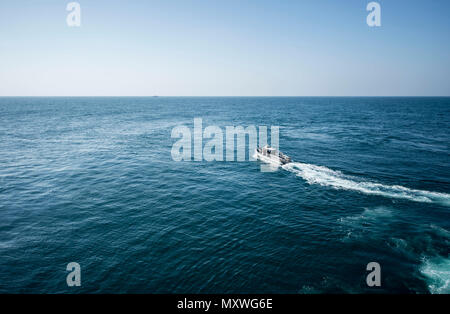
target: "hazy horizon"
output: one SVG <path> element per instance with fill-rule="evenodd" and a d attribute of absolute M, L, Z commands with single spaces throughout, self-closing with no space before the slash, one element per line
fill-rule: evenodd
<path fill-rule="evenodd" d="M 156 98 L 154 97 L 161 98 L 450 98 L 448 95 L 415 95 L 412 96 L 408 95 L 396 95 L 392 96 L 388 95 L 379 95 L 375 96 L 371 95 L 342 95 L 338 96 L 304 95 L 281 95 L 277 96 L 269 95 L 245 95 L 241 96 L 237 95 L 93 95 L 95 96 L 89 95 L 29 95 L 25 96 L 17 95 L 0 95 L 0 98 L 110 98 Z"/>

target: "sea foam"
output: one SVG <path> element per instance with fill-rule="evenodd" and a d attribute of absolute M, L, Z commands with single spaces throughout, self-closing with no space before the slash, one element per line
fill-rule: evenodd
<path fill-rule="evenodd" d="M 303 163 L 294 162 L 284 165 L 282 168 L 288 171 L 292 172 L 301 177 L 309 184 L 318 184 L 322 186 L 328 186 L 337 189 L 358 191 L 358 192 L 371 195 L 378 195 L 391 198 L 406 199 L 413 201 L 430 203 L 435 202 L 450 206 L 450 194 L 434 192 L 429 191 L 412 189 L 397 185 L 387 185 L 363 180 L 356 177 L 343 174 L 342 172 L 333 170 L 326 167 Z"/>
<path fill-rule="evenodd" d="M 427 278 L 427 282 L 429 291 L 433 294 L 450 294 L 450 259 L 446 258 L 437 258 L 439 259 L 428 260 L 424 260 L 423 264 L 420 269 L 420 272 Z"/>

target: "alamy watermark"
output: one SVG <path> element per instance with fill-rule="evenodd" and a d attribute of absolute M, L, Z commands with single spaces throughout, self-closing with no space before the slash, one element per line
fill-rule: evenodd
<path fill-rule="evenodd" d="M 381 285 L 381 267 L 379 263 L 375 262 L 371 262 L 367 264 L 366 270 L 371 272 L 366 276 L 366 282 L 369 287 L 380 287 Z"/>
<path fill-rule="evenodd" d="M 366 10 L 370 12 L 366 18 L 366 22 L 369 27 L 381 27 L 381 7 L 379 3 L 374 1 L 367 4 Z"/>
<path fill-rule="evenodd" d="M 72 262 L 67 265 L 66 270 L 70 272 L 67 276 L 66 278 L 66 282 L 69 287 L 75 287 L 73 286 L 80 287 L 81 285 L 81 269 L 80 264 L 79 264 L 75 262 Z"/>
<path fill-rule="evenodd" d="M 173 145 L 171 151 L 171 156 L 174 161 L 236 161 L 240 162 L 247 161 L 256 161 L 254 155 L 257 147 L 262 147 L 268 144 L 268 127 L 251 125 L 247 126 L 226 126 L 223 130 L 220 126 L 211 125 L 203 128 L 203 118 L 195 118 L 193 131 L 185 125 L 174 127 L 171 133 L 171 138 L 178 139 Z M 270 146 L 279 151 L 279 126 L 270 126 Z M 267 165 L 261 165 L 261 171 L 274 171 L 274 167 Z"/>
<path fill-rule="evenodd" d="M 366 22 L 369 27 L 381 27 L 381 6 L 379 2 L 373 1 L 367 4 L 366 9 L 369 13 L 366 18 Z M 66 11 L 71 12 L 67 15 L 66 22 L 69 27 L 81 27 L 81 5 L 77 2 L 69 2 L 66 7 Z"/>
<path fill-rule="evenodd" d="M 66 22 L 69 27 L 80 27 L 81 25 L 81 7 L 79 3 L 77 2 L 69 2 L 66 7 L 66 11 L 67 11 L 71 12 L 67 15 Z"/>

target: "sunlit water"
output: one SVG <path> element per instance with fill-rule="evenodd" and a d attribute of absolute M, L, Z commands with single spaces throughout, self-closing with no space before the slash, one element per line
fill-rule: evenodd
<path fill-rule="evenodd" d="M 152 98 L 0 98 L 0 292 L 53 293 L 173 293 L 265 293 L 359 293 L 363 292 L 414 293 L 449 293 L 450 271 L 450 98 Z M 261 172 L 259 162 L 174 162 L 171 156 L 173 126 L 185 125 L 192 130 L 194 117 L 202 117 L 204 126 L 280 126 L 280 150 L 293 158 L 294 162 L 273 172 Z M 377 261 L 382 267 L 382 287 L 372 288 L 366 286 L 366 264 Z M 78 261 L 82 270 L 82 287 L 68 288 L 66 282 L 66 264 Z"/>

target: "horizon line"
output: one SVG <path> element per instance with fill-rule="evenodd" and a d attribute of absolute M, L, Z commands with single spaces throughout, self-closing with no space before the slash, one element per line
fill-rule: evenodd
<path fill-rule="evenodd" d="M 129 95 L 83 95 L 30 95 L 0 95 L 0 98 L 60 98 L 64 97 L 77 98 L 120 98 L 130 97 L 137 98 L 205 98 L 211 97 L 220 98 L 265 98 L 302 98 L 300 97 L 309 98 L 377 98 L 375 97 L 383 98 L 404 98 L 408 97 L 413 98 L 433 98 L 431 97 L 449 98 L 450 95 L 379 95 L 375 96 L 371 95 L 348 95 L 332 96 L 310 95 L 307 96 L 303 95 L 298 95 L 294 96 L 290 95 L 284 96 L 276 95 L 272 96 L 268 95 L 254 95 L 250 96 L 246 95 L 242 96 L 239 95 L 235 96 L 230 96 L 216 95 L 212 96 L 204 95 L 173 96 L 159 95 L 139 96 Z"/>

